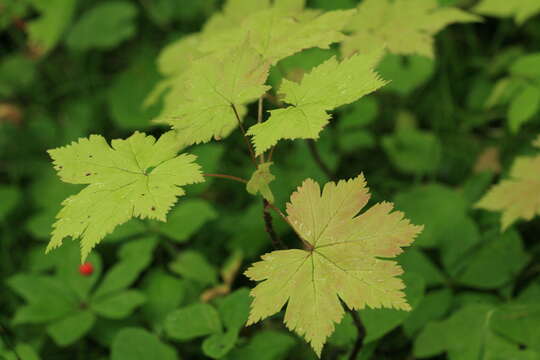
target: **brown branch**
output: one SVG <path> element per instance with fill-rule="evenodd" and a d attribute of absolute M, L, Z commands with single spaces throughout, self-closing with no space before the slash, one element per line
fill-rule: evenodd
<path fill-rule="evenodd" d="M 252 162 L 257 168 L 257 163 L 255 154 L 251 144 L 248 138 L 245 130 L 243 126 L 240 118 L 236 108 L 233 103 L 232 105 L 231 103 L 231 108 L 232 108 L 236 118 L 238 122 L 239 128 L 241 129 L 245 143 L 248 148 Z"/>
<path fill-rule="evenodd" d="M 202 175 L 206 177 L 211 177 L 222 178 L 231 180 L 247 184 L 248 181 L 242 178 L 230 175 L 222 174 L 215 174 L 208 173 Z"/>
<path fill-rule="evenodd" d="M 366 335 L 366 331 L 364 326 L 356 310 L 349 309 L 347 306 L 347 311 L 351 314 L 355 326 L 358 332 L 356 340 L 351 353 L 349 356 L 349 360 L 356 360 L 363 346 L 364 339 Z"/>
<path fill-rule="evenodd" d="M 272 216 L 268 210 L 269 206 L 269 202 L 265 199 L 263 199 L 263 217 L 265 224 L 265 229 L 269 236 L 272 242 L 273 246 L 275 250 L 287 249 L 287 246 L 282 242 L 280 238 L 275 231 L 273 225 L 273 221 Z"/>
<path fill-rule="evenodd" d="M 325 174 L 328 178 L 330 180 L 335 180 L 335 177 L 332 170 L 325 164 L 320 155 L 313 139 L 307 139 L 307 144 L 311 154 L 314 160 L 319 167 Z"/>

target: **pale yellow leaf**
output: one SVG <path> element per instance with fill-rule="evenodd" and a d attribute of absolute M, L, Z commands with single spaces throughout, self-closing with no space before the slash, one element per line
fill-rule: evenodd
<path fill-rule="evenodd" d="M 369 51 L 384 44 L 389 52 L 402 55 L 408 55 L 415 54 L 433 57 L 433 38 L 435 34 L 450 24 L 460 22 L 462 23 L 480 21 L 481 18 L 454 7 L 439 7 L 436 0 L 364 0 L 358 6 L 358 11 L 347 27 L 353 34 L 342 43 L 342 51 L 347 57 L 356 52 L 364 52 Z"/>
<path fill-rule="evenodd" d="M 493 211 L 502 211 L 502 216 L 501 221 L 503 230 L 506 229 L 518 219 L 530 220 L 536 215 L 540 214 L 540 155 L 533 157 L 517 157 L 511 169 L 509 178 L 501 181 L 499 184 L 493 186 L 487 193 L 475 206 L 475 207 Z"/>
<path fill-rule="evenodd" d="M 245 273 L 250 279 L 261 282 L 252 291 L 253 301 L 248 324 L 252 324 L 278 312 L 287 304 L 284 321 L 287 327 L 305 338 L 319 356 L 326 340 L 334 330 L 335 324 L 341 321 L 344 311 L 340 299 L 351 309 L 374 308 L 386 307 L 404 310 L 411 310 L 403 292 L 404 284 L 398 277 L 403 271 L 395 261 L 387 259 L 402 253 L 402 247 L 409 246 L 423 227 L 410 224 L 399 211 L 392 212 L 392 203 L 379 203 L 357 216 L 358 212 L 368 203 L 369 195 L 364 178 L 361 174 L 353 180 L 326 183 L 322 192 L 319 185 L 310 179 L 306 180 L 291 197 L 291 201 L 287 205 L 287 218 L 303 241 L 306 249 L 282 250 L 263 255 L 262 260 L 252 265 Z"/>

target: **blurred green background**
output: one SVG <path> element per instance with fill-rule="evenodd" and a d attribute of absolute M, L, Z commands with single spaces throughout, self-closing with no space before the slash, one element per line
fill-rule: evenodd
<path fill-rule="evenodd" d="M 80 275 L 78 245 L 69 241 L 60 249 L 44 256 L 44 248 L 61 201 L 81 188 L 59 182 L 45 151 L 98 132 L 108 139 L 125 138 L 136 130 L 158 135 L 166 129 L 149 122 L 160 112 L 160 103 L 144 108 L 143 103 L 161 78 L 156 59 L 165 45 L 200 29 L 211 14 L 222 9 L 222 0 L 127 0 L 0 0 L 0 359 L 202 359 L 213 358 L 258 360 L 313 359 L 314 355 L 305 342 L 285 329 L 280 316 L 243 329 L 250 302 L 247 289 L 253 285 L 241 274 L 250 263 L 272 248 L 263 224 L 261 202 L 235 183 L 213 179 L 186 188 L 188 194 L 170 213 L 168 223 L 134 220 L 120 227 L 95 250 L 89 260 L 95 268 L 91 276 Z M 414 223 L 427 225 L 422 235 L 399 260 L 406 269 L 407 296 L 415 309 L 410 313 L 388 310 L 360 310 L 368 334 L 360 359 L 540 359 L 540 221 L 520 222 L 501 234 L 498 214 L 471 208 L 497 178 L 504 177 L 516 156 L 534 154 L 531 142 L 540 132 L 539 109 L 540 61 L 540 19 L 537 15 L 519 26 L 512 18 L 485 18 L 482 23 L 453 25 L 436 36 L 436 58 L 387 55 L 377 69 L 391 83 L 380 91 L 338 111 L 315 145 L 333 178 L 350 178 L 363 171 L 373 194 L 372 201 L 392 200 Z M 281 142 L 274 153 L 272 189 L 281 208 L 292 192 L 307 176 L 326 183 L 328 176 L 312 157 L 306 141 Z M 239 131 L 224 140 L 191 147 L 206 173 L 224 173 L 249 178 L 252 170 Z M 327 50 L 311 49 L 281 61 L 272 71 L 268 82 L 275 84 L 284 76 L 291 78 L 339 52 L 337 46 Z M 356 338 L 356 329 L 347 315 L 325 348 L 322 359 L 345 359 Z M 356 7 L 355 0 L 312 0 L 306 5 L 327 10 Z M 298 247 L 297 239 L 277 217 L 273 223 L 286 244 Z M 470 8 L 476 1 L 439 0 L 439 4 Z M 515 65 L 520 62 L 538 76 L 523 75 Z M 245 121 L 255 122 L 256 108 L 252 106 Z"/>

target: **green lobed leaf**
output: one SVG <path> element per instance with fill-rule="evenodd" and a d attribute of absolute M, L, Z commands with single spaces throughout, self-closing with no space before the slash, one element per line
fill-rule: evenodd
<path fill-rule="evenodd" d="M 378 77 L 373 68 L 383 52 L 379 50 L 365 55 L 356 55 L 339 63 L 334 56 L 313 69 L 310 73 L 305 75 L 300 84 L 284 79 L 278 92 L 284 94 L 284 101 L 292 105 L 288 107 L 270 111 L 270 117 L 267 121 L 252 126 L 248 131 L 248 135 L 252 136 L 257 156 L 261 154 L 277 143 L 281 139 L 317 139 L 321 130 L 325 127 L 331 116 L 326 112 L 342 105 L 351 103 L 383 86 L 385 82 Z"/>
<path fill-rule="evenodd" d="M 128 221 L 133 217 L 157 219 L 165 222 L 167 213 L 184 191 L 180 186 L 203 181 L 199 166 L 194 163 L 195 156 L 186 154 L 176 156 L 179 146 L 173 131 L 163 135 L 156 141 L 154 137 L 136 132 L 126 140 L 113 140 L 111 148 L 102 136 L 93 135 L 65 147 L 49 150 L 59 176 L 65 182 L 89 185 L 76 195 L 70 197 L 63 202 L 64 206 L 58 215 L 47 250 L 49 251 L 61 245 L 64 237 L 81 238 L 81 254 L 83 260 L 87 257 L 92 248 L 117 226 Z"/>
<path fill-rule="evenodd" d="M 291 196 L 291 201 L 287 205 L 288 221 L 302 240 L 305 249 L 277 250 L 262 256 L 262 260 L 253 264 L 245 273 L 250 279 L 261 282 L 250 292 L 253 298 L 248 325 L 255 323 L 276 313 L 287 303 L 284 321 L 287 327 L 305 338 L 319 357 L 323 346 L 334 330 L 334 324 L 340 322 L 344 312 L 340 299 L 351 309 L 378 308 L 384 307 L 408 311 L 410 307 L 403 292 L 405 286 L 399 276 L 403 271 L 396 262 L 390 259 L 401 253 L 403 247 L 410 245 L 422 228 L 411 224 L 401 212 L 392 212 L 393 205 L 385 202 L 376 204 L 356 217 L 358 212 L 367 204 L 369 196 L 364 177 L 360 176 L 346 181 L 327 183 L 322 190 L 312 179 L 307 179 Z"/>
<path fill-rule="evenodd" d="M 268 74 L 268 63 L 264 62 L 258 53 L 245 42 L 238 47 L 221 51 L 194 61 L 185 79 L 181 78 L 180 92 L 182 92 L 182 97 L 178 99 L 174 111 L 160 115 L 160 121 L 166 122 L 177 130 L 179 138 L 187 145 L 210 141 L 212 137 L 219 139 L 227 136 L 238 124 L 239 120 L 236 115 L 235 109 L 240 119 L 244 111 L 243 105 L 255 100 L 264 94 L 269 89 L 264 84 Z"/>
<path fill-rule="evenodd" d="M 209 27 L 202 34 L 206 35 L 198 49 L 209 52 L 222 50 L 226 46 L 235 46 L 247 37 L 250 45 L 261 55 L 264 61 L 274 64 L 281 60 L 302 50 L 315 47 L 326 49 L 333 43 L 341 41 L 345 38 L 341 31 L 354 14 L 355 10 L 340 10 L 321 13 L 319 12 L 298 11 L 299 6 L 276 6 L 265 9 L 261 4 L 258 9 L 238 22 L 236 26 L 230 24 L 224 29 L 219 32 Z"/>

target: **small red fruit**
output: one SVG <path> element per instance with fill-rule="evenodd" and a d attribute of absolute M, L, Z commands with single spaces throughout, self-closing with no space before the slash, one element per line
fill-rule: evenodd
<path fill-rule="evenodd" d="M 90 276 L 93 272 L 94 271 L 93 266 L 91 263 L 87 262 L 79 266 L 79 271 L 82 275 L 86 276 Z"/>

